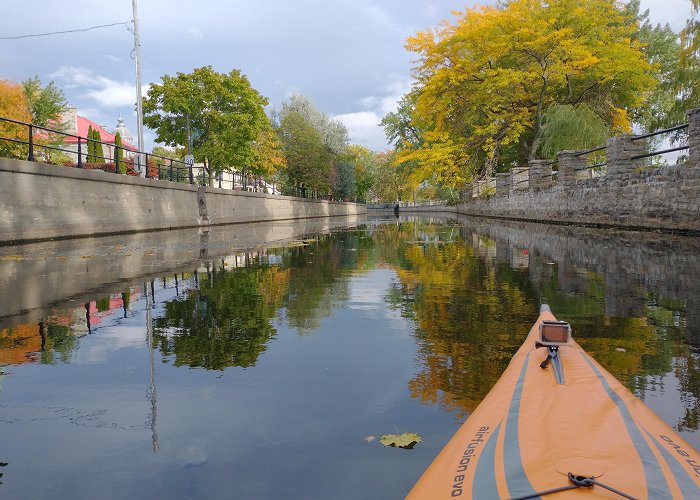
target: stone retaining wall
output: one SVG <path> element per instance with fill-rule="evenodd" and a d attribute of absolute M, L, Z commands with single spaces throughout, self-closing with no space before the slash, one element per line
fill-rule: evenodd
<path fill-rule="evenodd" d="M 670 230 L 689 232 L 700 232 L 700 168 L 680 165 L 622 174 L 610 174 L 604 177 L 561 183 L 546 189 L 513 192 L 506 196 L 495 196 L 488 199 L 475 199 L 456 208 L 455 212 L 470 215 L 548 222 Z"/>

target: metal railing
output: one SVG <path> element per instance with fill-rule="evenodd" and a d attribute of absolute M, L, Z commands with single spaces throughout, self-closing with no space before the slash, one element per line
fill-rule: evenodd
<path fill-rule="evenodd" d="M 580 151 L 571 156 L 578 157 L 606 150 L 608 146 L 604 145 L 586 150 Z M 604 167 L 608 164 L 605 160 L 604 162 L 599 162 L 582 167 L 574 169 L 575 172 L 581 171 Z"/>
<path fill-rule="evenodd" d="M 670 133 L 682 130 L 688 129 L 689 125 L 687 124 L 683 124 L 677 126 L 649 133 L 636 136 L 631 139 L 633 141 Z M 686 144 L 685 146 L 681 146 L 659 150 L 640 155 L 634 156 L 631 158 L 632 160 L 646 158 L 660 155 L 673 152 L 681 151 L 690 148 Z"/>
<path fill-rule="evenodd" d="M 50 158 L 45 151 L 57 151 L 72 155 L 77 155 L 75 167 L 101 170 L 115 174 L 136 175 L 144 168 L 145 177 L 180 182 L 194 183 L 192 167 L 179 160 L 144 152 L 95 139 L 85 137 L 46 127 L 7 118 L 0 117 L 0 123 L 7 123 L 27 129 L 26 139 L 7 137 L 0 135 L 0 142 L 4 141 L 26 147 L 26 150 L 14 155 L 24 157 L 29 161 L 41 162 Z M 76 150 L 65 148 L 67 138 L 77 139 Z M 97 154 L 89 151 L 89 144 L 100 144 L 98 148 L 102 154 Z M 104 160 L 106 163 L 87 163 L 83 157 Z M 126 159 L 121 156 L 126 152 L 133 154 L 133 158 Z M 109 156 L 104 156 L 104 146 L 108 147 Z M 140 165 L 142 155 L 144 159 L 144 165 Z"/>
<path fill-rule="evenodd" d="M 528 170 L 528 174 L 519 180 L 513 178 L 509 184 L 509 190 L 514 191 L 524 191 L 533 186 L 533 181 L 539 184 L 543 179 L 539 178 L 533 179 L 531 176 L 531 170 Z M 689 124 L 682 124 L 677 126 L 648 133 L 641 134 L 631 137 L 631 141 L 635 141 L 686 130 L 689 128 Z M 688 144 L 679 146 L 652 151 L 634 156 L 629 159 L 633 160 L 642 159 L 690 149 Z M 607 158 L 607 145 L 603 145 L 585 150 L 575 152 L 570 156 L 577 157 L 585 156 L 597 153 L 604 152 Z M 482 192 L 490 190 L 483 183 L 487 179 L 481 179 L 473 183 L 472 194 L 472 198 L 476 198 L 482 196 Z M 598 162 L 572 169 L 576 172 L 596 169 L 607 166 L 607 161 L 598 161 Z M 552 170 L 550 179 L 553 184 L 558 182 L 560 172 L 556 170 Z M 585 159 L 588 161 L 600 159 L 602 154 Z M 551 162 L 554 165 L 559 162 L 558 159 Z M 595 177 L 595 171 L 590 174 Z M 598 172 L 600 176 L 606 173 Z M 647 165 L 652 168 L 655 165 Z M 527 187 L 522 187 L 525 183 Z M 498 192 L 496 188 L 494 194 Z"/>

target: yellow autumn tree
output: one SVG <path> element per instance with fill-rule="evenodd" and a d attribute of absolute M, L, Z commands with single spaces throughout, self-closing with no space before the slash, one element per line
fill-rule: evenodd
<path fill-rule="evenodd" d="M 414 103 L 411 115 L 412 130 L 422 130 L 420 140 L 407 140 L 400 145 L 397 163 L 414 162 L 414 177 L 437 180 L 453 187 L 459 187 L 477 176 L 490 175 L 497 169 L 503 170 L 537 157 L 544 131 L 546 111 L 553 105 L 585 106 L 586 110 L 593 110 L 615 132 L 627 131 L 631 127 L 627 109 L 641 104 L 653 86 L 652 67 L 646 59 L 639 44 L 632 37 L 637 27 L 624 12 L 622 3 L 612 0 L 515 0 L 496 7 L 486 6 L 455 13 L 456 22 L 444 22 L 436 28 L 421 32 L 408 39 L 406 49 L 419 55 L 414 71 L 416 82 L 410 101 Z"/>
<path fill-rule="evenodd" d="M 7 80 L 0 80 L 0 117 L 6 118 L 27 123 L 31 122 L 31 116 L 29 110 L 29 105 L 25 94 L 20 84 Z M 20 145 L 13 141 L 28 141 L 28 130 L 26 126 L 19 125 L 4 121 L 0 121 L 0 156 L 26 158 L 26 147 Z"/>

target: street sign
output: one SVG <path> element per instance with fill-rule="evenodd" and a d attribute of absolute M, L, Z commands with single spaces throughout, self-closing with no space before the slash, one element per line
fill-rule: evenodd
<path fill-rule="evenodd" d="M 193 155 L 189 154 L 184 156 L 184 162 L 187 166 L 192 167 L 194 164 L 194 159 Z"/>

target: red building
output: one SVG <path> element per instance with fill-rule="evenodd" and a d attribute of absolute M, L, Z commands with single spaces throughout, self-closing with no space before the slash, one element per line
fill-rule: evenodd
<path fill-rule="evenodd" d="M 120 117 L 118 121 L 117 126 L 112 133 L 106 130 L 106 126 L 102 126 L 91 120 L 85 117 L 78 115 L 76 108 L 68 108 L 63 114 L 62 118 L 63 122 L 63 131 L 69 134 L 81 137 L 81 152 L 82 160 L 85 161 L 87 156 L 87 147 L 85 138 L 87 137 L 89 128 L 91 127 L 99 132 L 101 141 L 106 144 L 102 145 L 103 150 L 102 154 L 108 162 L 114 160 L 114 149 L 116 133 L 120 133 L 122 141 L 122 146 L 124 150 L 124 157 L 131 158 L 138 149 L 132 144 L 133 136 L 124 124 L 124 120 Z M 77 161 L 78 145 L 78 138 L 69 136 L 64 138 L 65 149 L 72 151 L 73 161 Z"/>

